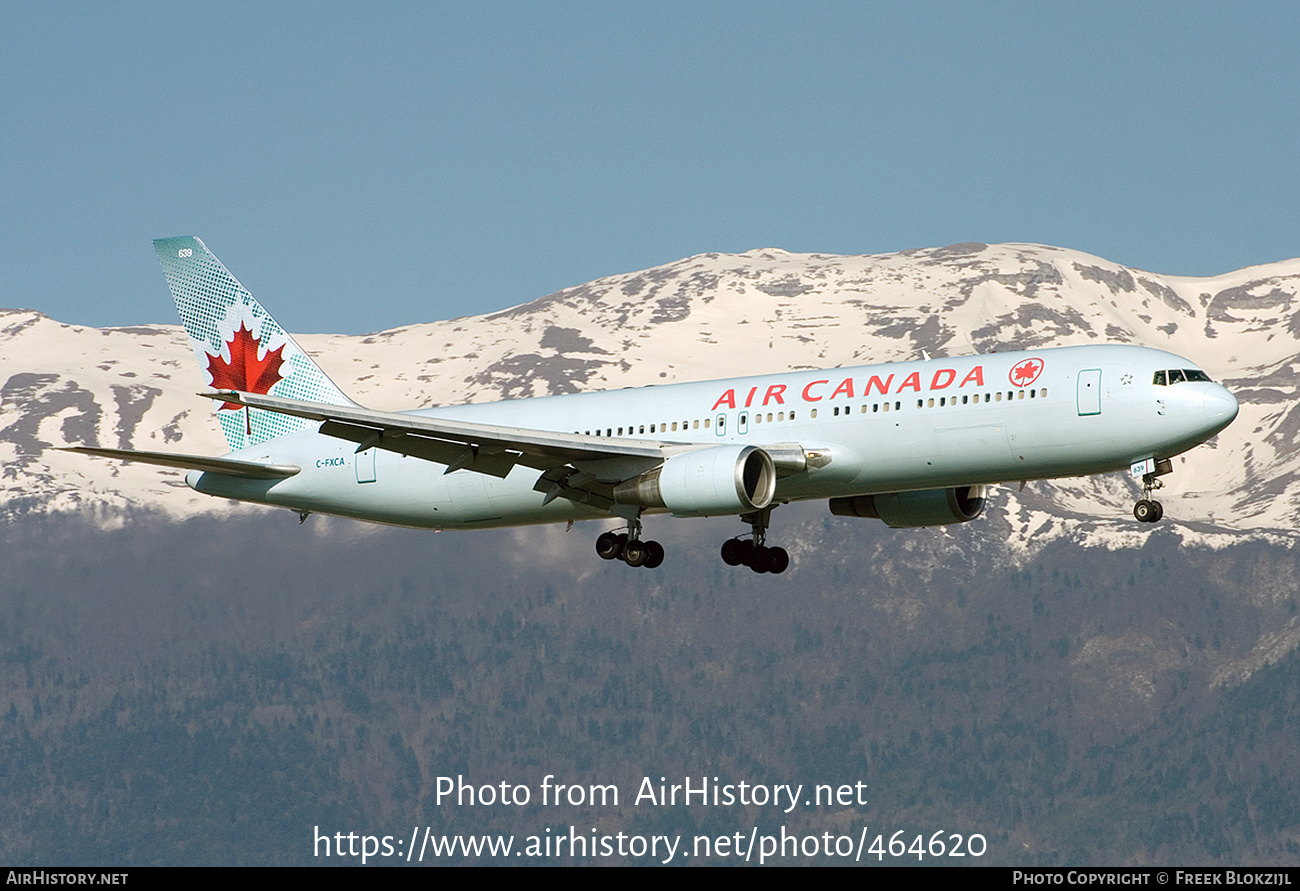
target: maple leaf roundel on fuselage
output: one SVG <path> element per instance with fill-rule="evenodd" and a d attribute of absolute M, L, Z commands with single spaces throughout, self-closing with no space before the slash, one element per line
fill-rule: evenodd
<path fill-rule="evenodd" d="M 1009 378 L 1013 386 L 1025 387 L 1034 383 L 1042 372 L 1044 365 L 1043 360 L 1035 357 L 1023 360 L 1015 365 L 1010 371 Z"/>
<path fill-rule="evenodd" d="M 208 370 L 212 377 L 211 387 L 218 390 L 232 390 L 265 395 L 278 382 L 283 379 L 280 370 L 283 364 L 284 344 L 274 350 L 268 350 L 263 358 L 258 358 L 259 342 L 243 322 L 227 344 L 231 359 L 228 363 L 219 355 L 209 354 Z M 235 403 L 226 402 L 221 405 L 220 409 L 237 410 L 243 407 Z"/>

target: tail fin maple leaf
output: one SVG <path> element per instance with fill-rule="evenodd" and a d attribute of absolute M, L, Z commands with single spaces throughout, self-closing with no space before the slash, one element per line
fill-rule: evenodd
<path fill-rule="evenodd" d="M 212 377 L 212 387 L 219 390 L 228 389 L 251 393 L 268 394 L 271 388 L 284 377 L 279 373 L 283 363 L 284 344 L 274 350 L 268 350 L 263 358 L 258 358 L 259 342 L 242 321 L 240 327 L 227 343 L 231 358 L 228 363 L 219 355 L 208 354 L 209 359 L 208 370 Z M 225 401 L 218 410 L 239 410 L 243 406 Z"/>

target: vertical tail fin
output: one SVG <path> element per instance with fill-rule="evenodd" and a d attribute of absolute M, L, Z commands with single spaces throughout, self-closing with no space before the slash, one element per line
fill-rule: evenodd
<path fill-rule="evenodd" d="M 199 364 L 212 388 L 238 390 L 341 405 L 354 405 L 197 237 L 175 237 L 153 241 L 168 284 Z M 230 449 L 235 451 L 287 434 L 316 427 L 316 422 L 275 413 L 248 409 L 228 403 L 219 407 L 217 414 Z"/>

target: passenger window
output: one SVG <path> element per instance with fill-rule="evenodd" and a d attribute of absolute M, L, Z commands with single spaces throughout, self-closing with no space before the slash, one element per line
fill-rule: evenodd
<path fill-rule="evenodd" d="M 810 410 L 810 418 L 816 419 L 818 413 L 816 408 Z"/>

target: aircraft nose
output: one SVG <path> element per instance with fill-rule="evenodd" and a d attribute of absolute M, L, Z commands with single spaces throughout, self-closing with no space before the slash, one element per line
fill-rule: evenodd
<path fill-rule="evenodd" d="M 1203 406 L 1206 422 L 1216 431 L 1223 429 L 1231 423 L 1237 416 L 1239 409 L 1238 401 L 1228 390 L 1221 386 L 1216 385 L 1204 392 L 1203 401 Z"/>

